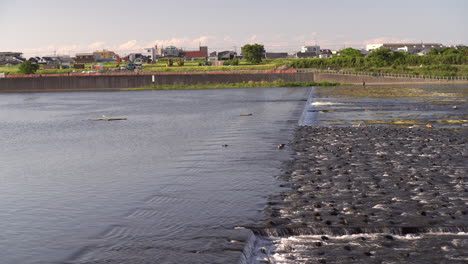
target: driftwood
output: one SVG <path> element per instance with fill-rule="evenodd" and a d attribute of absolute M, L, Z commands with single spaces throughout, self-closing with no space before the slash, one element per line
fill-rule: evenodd
<path fill-rule="evenodd" d="M 87 120 L 96 121 L 112 121 L 123 120 L 127 120 L 127 118 L 91 118 Z"/>
<path fill-rule="evenodd" d="M 250 113 L 241 113 L 240 116 L 251 116 L 254 114 Z"/>

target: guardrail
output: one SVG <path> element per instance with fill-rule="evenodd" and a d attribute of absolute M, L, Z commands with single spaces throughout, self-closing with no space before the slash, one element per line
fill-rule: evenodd
<path fill-rule="evenodd" d="M 364 72 L 337 71 L 331 70 L 325 70 L 305 68 L 301 68 L 303 69 L 298 69 L 298 72 L 302 72 L 323 73 L 328 73 L 346 75 L 356 75 L 356 76 L 360 75 L 378 77 L 384 77 L 405 78 L 429 79 L 436 80 L 468 80 L 468 76 L 439 76 L 421 75 L 399 74 L 380 73 Z"/>

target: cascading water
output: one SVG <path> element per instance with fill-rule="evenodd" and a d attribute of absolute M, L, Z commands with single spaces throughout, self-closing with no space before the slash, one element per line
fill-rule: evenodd
<path fill-rule="evenodd" d="M 322 116 L 328 112 L 333 112 L 336 105 L 343 108 L 343 99 L 327 97 L 329 104 L 314 104 L 312 97 L 317 95 L 313 89 L 300 120 L 300 125 L 320 125 L 315 127 L 300 127 L 290 145 L 295 153 L 290 161 L 285 163 L 285 173 L 281 177 L 283 186 L 290 186 L 289 190 L 272 197 L 265 212 L 268 218 L 262 225 L 246 227 L 252 231 L 249 244 L 255 248 L 245 249 L 242 263 L 444 263 L 466 263 L 468 259 L 468 212 L 466 205 L 468 190 L 466 161 L 468 157 L 468 129 L 437 129 L 388 127 L 384 126 L 372 127 L 345 127 L 341 124 L 331 127 L 323 127 Z M 385 110 L 385 102 L 368 102 L 364 107 L 373 108 L 377 104 Z M 427 111 L 431 106 L 426 102 L 417 102 Z M 394 111 L 397 107 L 394 100 L 389 111 Z"/>

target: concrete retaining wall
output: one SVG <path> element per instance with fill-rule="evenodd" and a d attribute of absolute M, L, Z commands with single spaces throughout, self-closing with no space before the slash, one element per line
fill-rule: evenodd
<path fill-rule="evenodd" d="M 103 90 L 116 90 L 124 88 L 133 88 L 152 85 L 192 84 L 205 83 L 233 83 L 253 81 L 255 82 L 264 81 L 271 82 L 281 79 L 287 82 L 336 82 L 344 84 L 361 84 L 364 82 L 367 84 L 410 84 L 433 83 L 468 83 L 466 80 L 458 81 L 400 77 L 373 76 L 359 75 L 349 75 L 330 73 L 309 72 L 289 73 L 189 73 L 181 74 L 175 73 L 154 75 L 155 83 L 152 82 L 153 75 L 149 74 L 133 75 L 99 75 L 77 76 L 44 76 L 40 77 L 36 76 L 9 78 L 0 78 L 0 92 L 29 92 L 62 91 Z"/>
<path fill-rule="evenodd" d="M 158 85 L 212 83 L 232 83 L 253 81 L 257 82 L 262 81 L 266 81 L 270 82 L 281 79 L 288 82 L 310 82 L 314 81 L 314 73 L 240 73 L 234 74 L 230 73 L 222 74 L 199 74 L 178 74 L 154 75 L 155 83 L 152 82 L 152 75 L 137 75 L 113 76 L 109 75 L 71 76 L 50 76 L 36 77 L 4 78 L 0 79 L 0 92 L 29 92 L 52 91 L 69 91 L 92 90 L 116 90 L 124 88 L 132 88 L 146 86 L 154 84 Z"/>

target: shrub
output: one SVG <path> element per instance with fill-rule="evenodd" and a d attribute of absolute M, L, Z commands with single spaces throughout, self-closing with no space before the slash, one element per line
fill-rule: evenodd
<path fill-rule="evenodd" d="M 24 61 L 19 67 L 19 72 L 22 74 L 33 74 L 39 69 L 39 65 L 35 64 L 34 64 L 30 61 Z"/>

